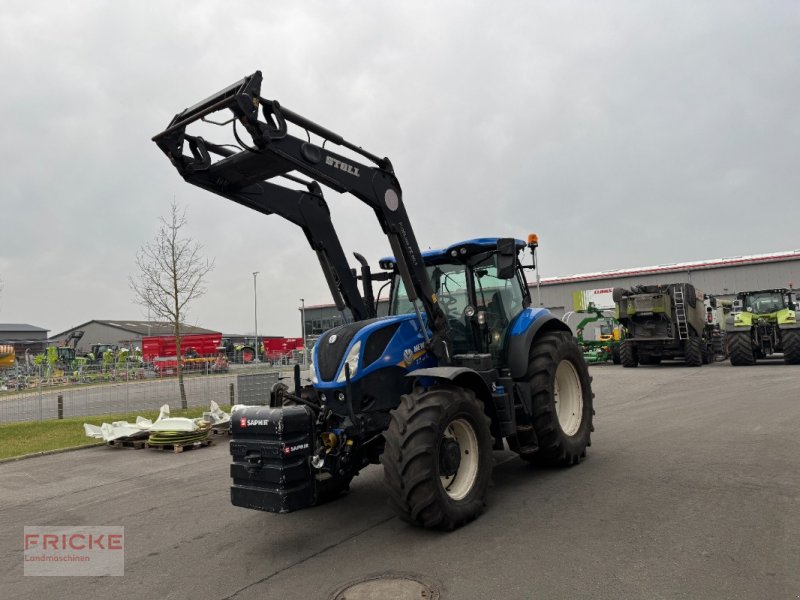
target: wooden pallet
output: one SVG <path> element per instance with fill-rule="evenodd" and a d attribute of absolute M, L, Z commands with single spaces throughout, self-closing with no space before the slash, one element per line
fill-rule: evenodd
<path fill-rule="evenodd" d="M 199 441 L 182 444 L 163 444 L 151 445 L 147 442 L 144 447 L 161 451 L 170 451 L 175 453 L 179 453 L 188 450 L 213 445 L 213 440 L 209 439 L 199 440 Z"/>
<path fill-rule="evenodd" d="M 147 447 L 147 441 L 146 437 L 141 439 L 129 440 L 112 440 L 107 442 L 107 446 L 117 448 L 126 448 L 141 449 Z"/>
<path fill-rule="evenodd" d="M 217 435 L 231 435 L 231 431 L 230 427 L 218 428 L 213 428 L 212 426 L 211 432 L 212 434 Z"/>

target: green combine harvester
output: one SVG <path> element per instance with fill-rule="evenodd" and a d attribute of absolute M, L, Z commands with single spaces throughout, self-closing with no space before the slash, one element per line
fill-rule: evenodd
<path fill-rule="evenodd" d="M 797 322 L 796 301 L 793 291 L 788 289 L 772 289 L 739 293 L 727 321 L 727 345 L 731 363 L 735 366 L 754 365 L 758 359 L 768 358 L 777 353 L 782 353 L 785 364 L 800 364 L 800 327 Z"/>
<path fill-rule="evenodd" d="M 626 329 L 626 338 L 620 345 L 620 356 L 623 367 L 635 367 L 639 365 L 658 365 L 662 360 L 681 359 L 687 366 L 696 367 L 713 362 L 715 355 L 712 334 L 715 328 L 707 316 L 706 295 L 689 283 L 673 283 L 660 285 L 637 285 L 630 289 L 614 288 L 613 298 L 617 306 L 617 318 Z"/>

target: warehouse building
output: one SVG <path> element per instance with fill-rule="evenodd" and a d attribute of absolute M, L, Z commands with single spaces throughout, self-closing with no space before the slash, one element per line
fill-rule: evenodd
<path fill-rule="evenodd" d="M 88 353 L 94 344 L 107 344 L 130 348 L 141 347 L 141 341 L 143 336 L 166 336 L 174 334 L 172 325 L 164 322 L 119 320 L 92 320 L 53 336 L 49 341 L 56 345 L 61 345 L 74 334 L 84 332 L 77 343 L 76 350 L 78 354 Z M 209 333 L 218 333 L 212 330 L 184 324 L 180 327 L 183 334 Z"/>
<path fill-rule="evenodd" d="M 36 354 L 42 352 L 47 345 L 48 337 L 48 330 L 43 328 L 27 324 L 0 324 L 0 345 L 12 345 L 17 355 L 22 356 L 27 352 L 31 354 Z"/>
<path fill-rule="evenodd" d="M 538 290 L 535 283 L 530 284 L 533 304 L 547 307 L 556 315 L 560 317 L 573 310 L 573 293 L 589 290 L 609 290 L 615 287 L 630 287 L 634 285 L 660 284 L 684 282 L 692 283 L 698 289 L 722 299 L 732 299 L 740 291 L 777 288 L 795 288 L 800 279 L 800 249 L 783 252 L 660 265 L 572 275 L 568 276 L 542 278 Z M 344 319 L 334 305 L 305 306 L 305 329 L 309 338 L 314 339 L 329 328 L 345 323 Z M 386 300 L 379 304 L 379 314 L 386 314 L 388 306 Z"/>
<path fill-rule="evenodd" d="M 540 303 L 559 315 L 572 310 L 573 293 L 593 289 L 687 282 L 706 293 L 724 300 L 733 299 L 739 291 L 778 288 L 794 288 L 800 279 L 800 250 L 783 252 L 735 257 L 616 270 L 541 279 L 541 302 L 535 289 L 531 291 L 535 303 Z"/>

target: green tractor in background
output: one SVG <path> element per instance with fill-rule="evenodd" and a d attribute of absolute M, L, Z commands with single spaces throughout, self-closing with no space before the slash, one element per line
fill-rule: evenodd
<path fill-rule="evenodd" d="M 733 305 L 733 310 L 727 320 L 727 346 L 731 364 L 735 366 L 754 365 L 756 360 L 769 357 L 776 353 L 783 353 L 785 364 L 800 364 L 800 326 L 797 322 L 796 300 L 791 289 L 772 289 L 738 293 Z"/>

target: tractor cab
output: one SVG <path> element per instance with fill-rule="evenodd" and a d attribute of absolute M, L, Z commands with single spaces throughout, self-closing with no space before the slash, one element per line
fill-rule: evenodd
<path fill-rule="evenodd" d="M 444 249 L 432 250 L 422 253 L 431 285 L 445 314 L 450 334 L 450 343 L 453 354 L 476 353 L 490 353 L 494 364 L 499 365 L 502 360 L 503 348 L 511 323 L 530 303 L 530 296 L 522 267 L 516 259 L 517 253 L 523 251 L 528 245 L 521 240 L 504 240 L 497 238 L 479 238 L 456 243 Z M 395 270 L 390 296 L 390 315 L 414 314 L 414 303 L 410 300 L 401 276 L 396 271 L 396 264 L 393 256 L 380 260 L 381 268 Z M 503 270 L 503 256 L 497 248 L 504 243 L 513 250 L 513 268 Z"/>
<path fill-rule="evenodd" d="M 757 314 L 764 314 L 773 313 L 786 308 L 785 298 L 785 294 L 783 290 L 773 290 L 771 291 L 764 291 L 754 292 L 742 295 L 742 305 L 744 310 Z"/>

